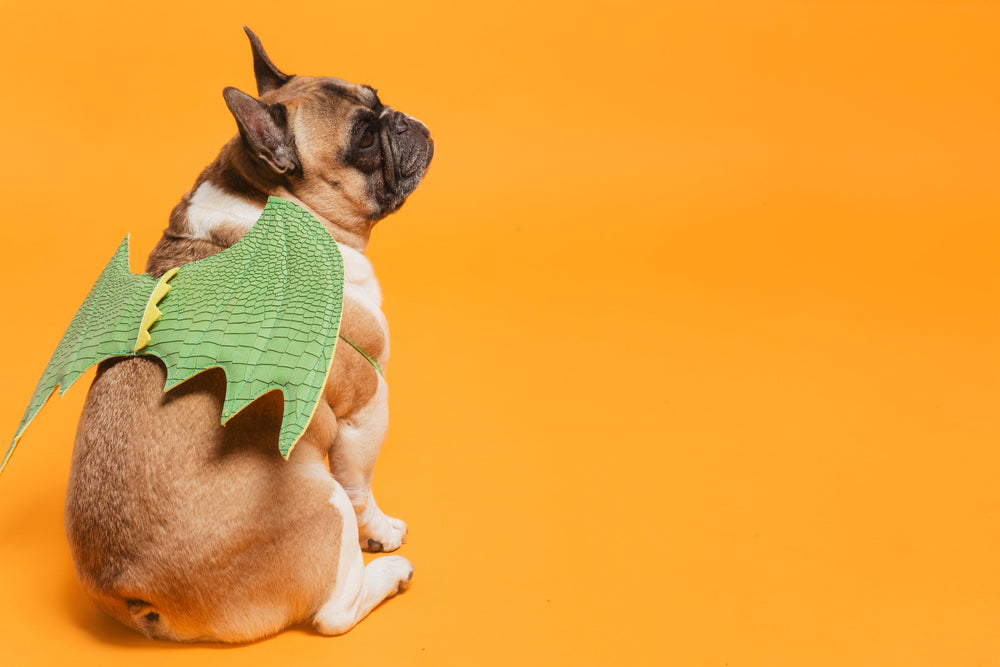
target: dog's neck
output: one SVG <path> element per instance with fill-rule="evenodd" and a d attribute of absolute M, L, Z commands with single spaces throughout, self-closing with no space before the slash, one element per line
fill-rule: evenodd
<path fill-rule="evenodd" d="M 269 195 L 281 197 L 300 205 L 317 218 L 336 240 L 344 261 L 345 277 L 352 295 L 377 310 L 381 305 L 381 293 L 372 265 L 364 253 L 369 238 L 336 226 L 301 201 L 280 184 L 263 182 L 243 161 L 247 160 L 245 153 L 230 142 L 214 162 L 203 171 L 193 187 L 172 211 L 169 226 L 153 254 L 148 269 L 158 274 L 167 268 L 213 254 L 234 244 L 253 226 L 261 214 Z"/>
<path fill-rule="evenodd" d="M 242 147 L 237 136 L 225 146 L 215 160 L 202 172 L 192 189 L 175 208 L 171 215 L 168 232 L 173 237 L 208 241 L 228 247 L 241 237 L 256 221 L 263 209 L 268 196 L 276 196 L 294 202 L 308 211 L 327 229 L 338 243 L 363 254 L 369 241 L 369 235 L 346 229 L 327 219 L 291 193 L 278 178 L 251 161 Z"/>

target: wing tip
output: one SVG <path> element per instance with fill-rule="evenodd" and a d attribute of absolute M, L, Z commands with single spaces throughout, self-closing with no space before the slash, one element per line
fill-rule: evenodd
<path fill-rule="evenodd" d="M 2 474 L 12 456 L 14 451 L 20 440 L 30 425 L 54 394 L 60 389 L 60 396 L 65 390 L 58 384 L 49 390 L 42 400 L 34 408 L 30 405 L 26 410 L 11 442 L 0 464 L 0 474 Z"/>
<path fill-rule="evenodd" d="M 6 452 L 2 461 L 0 461 L 0 475 L 1 477 L 13 453 L 20 438 L 21 434 L 19 434 L 14 437 Z"/>

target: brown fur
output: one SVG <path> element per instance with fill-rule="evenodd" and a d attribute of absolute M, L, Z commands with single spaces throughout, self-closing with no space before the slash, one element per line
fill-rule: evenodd
<path fill-rule="evenodd" d="M 341 535 L 344 520 L 329 500 L 337 485 L 324 466 L 341 421 L 360 411 L 374 396 L 380 380 L 370 363 L 348 344 L 338 344 L 328 385 L 314 417 L 286 463 L 276 447 L 283 403 L 277 391 L 260 398 L 222 426 L 219 421 L 226 386 L 223 372 L 210 369 L 164 394 L 165 369 L 158 360 L 139 357 L 102 363 L 91 389 L 78 428 L 67 495 L 66 527 L 74 563 L 83 587 L 106 612 L 148 636 L 180 640 L 249 641 L 311 617 L 330 595 L 338 565 L 340 540 L 358 540 L 357 535 Z M 238 136 L 229 141 L 171 213 L 169 225 L 148 259 L 147 270 L 157 276 L 170 268 L 215 254 L 234 244 L 244 232 L 238 225 L 218 225 L 209 239 L 193 238 L 186 215 L 194 192 L 205 182 L 262 207 L 269 194 L 288 192 L 310 209 L 338 241 L 363 251 L 376 219 L 400 206 L 408 191 L 389 191 L 380 173 L 363 172 L 345 162 L 354 113 L 383 109 L 371 89 L 332 79 L 269 74 L 257 71 L 262 103 L 281 106 L 290 143 L 280 149 L 300 161 L 296 169 L 277 172 L 270 157 L 252 154 L 253 137 Z M 345 299 L 341 332 L 377 359 L 388 351 L 386 333 L 376 318 L 359 303 Z"/>
<path fill-rule="evenodd" d="M 370 362 L 352 347 L 340 341 L 336 348 L 331 375 L 336 380 L 327 384 L 325 396 L 337 418 L 342 418 L 352 413 L 357 407 L 367 404 L 377 390 L 378 380 L 376 373 Z M 378 324 L 366 310 L 350 299 L 345 299 L 342 318 L 341 334 L 363 349 L 370 356 L 377 359 L 382 353 L 385 343 L 385 336 Z"/>
<path fill-rule="evenodd" d="M 108 613 L 143 633 L 158 634 L 140 614 L 130 613 L 128 601 L 134 599 L 168 620 L 169 638 L 191 640 L 205 638 L 244 641 L 270 633 L 315 611 L 328 593 L 322 583 L 337 566 L 338 548 L 328 535 L 340 532 L 340 517 L 326 501 L 332 492 L 332 480 L 306 473 L 305 463 L 323 459 L 324 447 L 336 427 L 328 406 L 323 406 L 286 463 L 276 449 L 281 413 L 280 396 L 273 393 L 252 404 L 223 427 L 219 422 L 225 379 L 220 371 L 207 371 L 166 394 L 162 390 L 166 372 L 158 361 L 140 358 L 102 364 L 82 414 L 68 492 L 67 529 L 77 571 L 84 588 Z M 88 466 L 85 456 L 115 461 L 116 466 Z M 135 489 L 135 479 L 148 480 L 147 488 Z"/>

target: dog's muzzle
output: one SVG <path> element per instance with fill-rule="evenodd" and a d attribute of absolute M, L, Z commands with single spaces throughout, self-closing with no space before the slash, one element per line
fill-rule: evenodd
<path fill-rule="evenodd" d="M 385 184 L 389 192 L 405 198 L 413 191 L 429 165 L 433 155 L 433 145 L 428 128 L 415 118 L 396 111 L 389 107 L 385 107 L 380 115 L 382 128 L 381 135 Z"/>

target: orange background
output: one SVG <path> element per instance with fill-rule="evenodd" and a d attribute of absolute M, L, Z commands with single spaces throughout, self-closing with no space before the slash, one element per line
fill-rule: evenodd
<path fill-rule="evenodd" d="M 77 588 L 62 531 L 62 506 L 73 432 L 90 376 L 39 415 L 0 483 L 0 637 L 4 664 L 131 664 L 610 665 L 1000 665 L 1000 437 L 998 365 L 1000 215 L 1000 6 L 993 3 L 834 3 L 580 2 L 568 3 L 370 2 L 84 3 L 4 2 L 0 34 L 0 185 L 1 431 L 12 434 L 45 362 L 87 290 L 124 234 L 132 231 L 134 270 L 158 238 L 170 209 L 236 128 L 220 97 L 226 84 L 253 91 L 250 51 L 240 26 L 253 26 L 279 67 L 293 73 L 333 75 L 378 86 L 384 101 L 427 122 L 438 150 L 428 178 L 400 213 L 379 225 L 371 247 L 393 332 L 392 425 L 375 480 L 381 506 L 411 525 L 403 553 L 417 565 L 414 586 L 342 638 L 328 639 L 300 627 L 254 645 L 225 650 L 150 642 L 101 615 Z"/>

